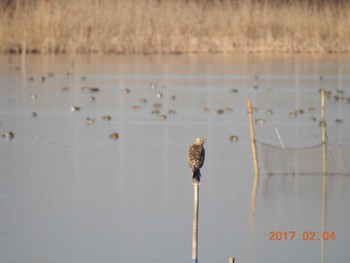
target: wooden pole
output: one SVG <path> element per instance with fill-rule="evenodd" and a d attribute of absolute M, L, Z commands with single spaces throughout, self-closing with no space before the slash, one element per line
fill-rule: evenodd
<path fill-rule="evenodd" d="M 322 132 L 322 140 L 323 158 L 323 170 L 325 174 L 327 170 L 326 153 L 326 131 L 325 124 L 326 126 L 325 119 L 325 101 L 324 90 L 322 90 L 321 93 L 321 114 Z"/>
<path fill-rule="evenodd" d="M 233 257 L 229 257 L 229 263 L 234 263 L 235 262 L 235 258 Z"/>
<path fill-rule="evenodd" d="M 252 115 L 252 108 L 250 100 L 248 100 L 247 103 L 248 112 L 250 125 L 250 133 L 252 149 L 253 160 L 254 164 L 255 174 L 258 174 L 259 172 L 257 157 L 256 148 L 256 144 L 254 128 L 253 120 Z"/>
<path fill-rule="evenodd" d="M 199 185 L 198 183 L 194 183 L 194 206 L 193 223 L 193 227 L 192 246 L 192 263 L 197 263 L 198 261 L 198 222 L 199 202 Z"/>
<path fill-rule="evenodd" d="M 325 215 L 326 205 L 327 175 L 327 158 L 326 137 L 326 129 L 325 124 L 326 126 L 325 119 L 325 97 L 324 90 L 322 90 L 321 93 L 321 108 L 322 136 L 322 148 L 323 168 L 323 180 L 322 201 L 322 209 L 321 222 L 322 234 L 325 230 Z M 322 237 L 321 240 L 321 262 L 324 262 L 324 241 Z"/>

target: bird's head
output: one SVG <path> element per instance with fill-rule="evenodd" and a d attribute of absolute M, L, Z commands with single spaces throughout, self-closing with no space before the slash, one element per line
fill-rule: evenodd
<path fill-rule="evenodd" d="M 205 138 L 201 137 L 197 137 L 195 141 L 195 144 L 199 145 L 203 145 L 205 142 L 206 144 L 206 142 Z"/>

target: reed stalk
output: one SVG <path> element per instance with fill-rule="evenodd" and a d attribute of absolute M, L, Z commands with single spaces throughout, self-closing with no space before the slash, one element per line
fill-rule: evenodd
<path fill-rule="evenodd" d="M 0 52 L 9 52 L 20 53 L 25 40 L 27 52 L 46 53 L 133 53 L 149 54 L 154 53 L 195 53 L 276 52 L 299 53 L 350 52 L 350 2 L 339 0 L 335 1 L 313 0 L 211 0 L 192 1 L 140 0 L 131 1 L 121 0 L 84 0 L 80 1 L 64 0 L 59 1 L 49 0 L 0 0 Z"/>

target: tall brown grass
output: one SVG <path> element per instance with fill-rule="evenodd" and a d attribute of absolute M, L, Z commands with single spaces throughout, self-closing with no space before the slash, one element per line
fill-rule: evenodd
<path fill-rule="evenodd" d="M 23 46 L 29 52 L 48 53 L 52 52 L 83 53 L 87 52 L 144 53 L 193 53 L 216 52 L 230 53 L 235 52 L 350 52 L 350 1 L 302 0 L 194 0 L 136 0 L 132 1 L 110 0 L 0 0 L 0 52 L 20 52 Z"/>

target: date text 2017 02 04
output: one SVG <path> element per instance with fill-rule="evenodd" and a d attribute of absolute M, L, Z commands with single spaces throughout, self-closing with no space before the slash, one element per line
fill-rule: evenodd
<path fill-rule="evenodd" d="M 334 230 L 333 232 L 324 231 L 320 233 L 318 233 L 314 231 L 305 231 L 298 233 L 295 231 L 270 231 L 269 234 L 269 240 L 275 241 L 279 241 L 284 240 L 282 241 L 289 240 L 302 240 L 306 241 L 321 240 L 335 240 L 336 238 Z"/>

